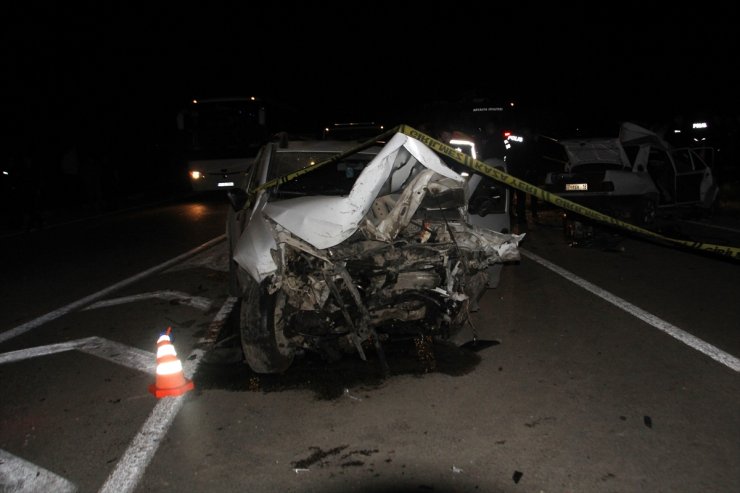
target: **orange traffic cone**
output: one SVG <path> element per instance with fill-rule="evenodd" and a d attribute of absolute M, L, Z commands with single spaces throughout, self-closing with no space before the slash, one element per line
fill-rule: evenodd
<path fill-rule="evenodd" d="M 148 390 L 158 398 L 169 396 L 178 396 L 194 388 L 193 382 L 185 378 L 181 362 L 177 357 L 176 352 L 169 335 L 172 327 L 168 327 L 167 331 L 160 336 L 157 342 L 156 371 L 156 383 L 149 386 Z"/>

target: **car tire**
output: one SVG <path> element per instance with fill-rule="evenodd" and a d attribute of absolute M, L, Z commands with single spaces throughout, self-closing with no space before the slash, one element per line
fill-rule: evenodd
<path fill-rule="evenodd" d="M 242 297 L 240 311 L 240 328 L 241 342 L 246 362 L 254 372 L 263 374 L 278 373 L 285 371 L 293 362 L 295 350 L 289 346 L 288 342 L 283 333 L 283 310 L 286 298 L 282 289 L 270 294 L 267 289 L 267 282 L 259 284 L 250 279 Z"/>

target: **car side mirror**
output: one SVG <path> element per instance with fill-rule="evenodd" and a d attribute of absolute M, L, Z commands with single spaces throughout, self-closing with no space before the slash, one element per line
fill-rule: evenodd
<path fill-rule="evenodd" d="M 234 211 L 238 212 L 244 208 L 248 201 L 248 195 L 246 191 L 240 188 L 235 188 L 227 191 L 227 197 L 230 204 Z"/>

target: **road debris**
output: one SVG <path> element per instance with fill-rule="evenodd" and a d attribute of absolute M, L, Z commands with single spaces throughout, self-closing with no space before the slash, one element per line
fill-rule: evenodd
<path fill-rule="evenodd" d="M 354 400 L 358 401 L 362 401 L 362 399 L 358 397 L 351 395 L 349 390 L 350 389 L 346 388 L 344 390 L 344 395 L 345 395 L 351 399 Z"/>
<path fill-rule="evenodd" d="M 467 349 L 471 351 L 477 352 L 492 346 L 499 345 L 501 341 L 497 340 L 474 339 L 461 344 L 459 347 Z"/>
<path fill-rule="evenodd" d="M 523 473 L 519 471 L 515 471 L 512 477 L 513 480 L 517 485 L 523 475 Z"/>

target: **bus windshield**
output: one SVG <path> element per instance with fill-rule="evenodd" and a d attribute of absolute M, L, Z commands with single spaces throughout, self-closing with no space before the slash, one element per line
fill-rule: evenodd
<path fill-rule="evenodd" d="M 261 145 L 266 141 L 265 108 L 257 98 L 234 98 L 229 99 L 195 100 L 178 114 L 178 127 L 183 133 L 183 139 L 186 150 L 191 157 L 208 158 L 224 158 L 253 157 Z"/>

